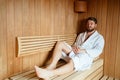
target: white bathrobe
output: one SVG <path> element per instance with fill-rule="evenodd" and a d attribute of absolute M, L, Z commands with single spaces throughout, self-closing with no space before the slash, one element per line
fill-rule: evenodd
<path fill-rule="evenodd" d="M 92 58 L 94 58 L 98 56 L 102 53 L 104 45 L 104 39 L 102 35 L 101 35 L 96 31 L 84 42 L 86 34 L 88 33 L 86 32 L 79 34 L 75 43 L 75 45 L 76 45 L 81 48 L 85 49 L 88 55 Z"/>
<path fill-rule="evenodd" d="M 84 42 L 86 34 L 87 34 L 87 32 L 81 33 L 79 34 L 76 40 L 74 45 L 78 46 L 80 49 L 85 49 L 86 51 L 86 53 L 82 53 L 74 54 L 74 52 L 72 51 L 69 56 L 73 61 L 75 70 L 77 71 L 82 70 L 89 69 L 91 66 L 94 58 L 98 57 L 102 52 L 103 50 L 104 44 L 104 40 L 103 36 L 96 31 Z"/>

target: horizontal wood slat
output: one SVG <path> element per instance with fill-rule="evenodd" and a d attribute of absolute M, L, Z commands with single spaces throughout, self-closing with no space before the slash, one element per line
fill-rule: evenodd
<path fill-rule="evenodd" d="M 97 75 L 101 74 L 102 71 L 103 73 L 103 66 L 101 66 L 101 67 L 97 69 L 94 73 L 90 74 L 85 80 L 93 80 Z M 99 77 L 99 79 L 100 79 L 100 78 Z"/>
<path fill-rule="evenodd" d="M 35 73 L 35 70 L 32 70 L 21 74 L 10 77 L 10 79 L 15 80 L 19 79 L 20 78 L 29 74 Z"/>
<path fill-rule="evenodd" d="M 61 35 L 47 36 L 31 36 L 21 37 L 17 37 L 18 43 L 18 56 L 23 56 L 33 54 L 39 52 L 48 51 L 52 50 L 55 45 L 56 42 L 59 41 L 65 41 L 69 44 L 72 45 L 76 38 L 76 34 L 68 34 L 66 35 Z"/>
<path fill-rule="evenodd" d="M 99 80 L 107 80 L 108 78 L 108 76 L 104 76 Z"/>
<path fill-rule="evenodd" d="M 35 70 L 30 70 L 32 71 L 26 71 L 28 72 L 21 73 L 14 75 L 7 79 L 14 80 L 39 80 L 39 79 L 36 75 Z M 57 65 L 57 67 L 61 67 L 60 66 L 65 64 L 66 62 L 62 60 L 60 60 Z M 52 78 L 52 79 L 56 77 L 57 76 L 54 76 L 50 78 Z M 44 65 L 43 68 L 45 67 Z M 47 66 L 47 65 L 46 64 L 46 66 Z"/>
<path fill-rule="evenodd" d="M 103 75 L 103 71 L 101 72 L 96 76 L 92 79 L 90 80 L 99 80 Z"/>
<path fill-rule="evenodd" d="M 105 75 L 99 80 L 120 80 L 120 79 L 108 76 L 109 75 Z"/>

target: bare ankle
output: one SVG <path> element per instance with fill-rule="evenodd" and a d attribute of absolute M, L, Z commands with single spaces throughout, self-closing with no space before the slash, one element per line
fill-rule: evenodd
<path fill-rule="evenodd" d="M 56 68 L 56 65 L 49 65 L 45 68 L 48 70 L 52 70 Z"/>

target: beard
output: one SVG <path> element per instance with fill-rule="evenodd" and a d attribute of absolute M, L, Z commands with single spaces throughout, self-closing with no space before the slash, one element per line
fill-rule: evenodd
<path fill-rule="evenodd" d="M 87 29 L 87 32 L 91 32 L 95 30 L 96 29 Z"/>

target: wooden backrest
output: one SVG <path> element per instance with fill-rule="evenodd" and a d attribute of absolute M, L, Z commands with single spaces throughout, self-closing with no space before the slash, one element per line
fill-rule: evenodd
<path fill-rule="evenodd" d="M 18 57 L 21 56 L 23 56 L 33 54 L 39 52 L 47 51 L 51 51 L 55 45 L 56 42 L 59 41 L 65 41 L 69 44 L 72 45 L 76 38 L 76 34 L 70 34 L 66 35 L 61 35 L 47 36 L 33 36 L 21 37 L 17 37 L 18 43 Z"/>

